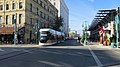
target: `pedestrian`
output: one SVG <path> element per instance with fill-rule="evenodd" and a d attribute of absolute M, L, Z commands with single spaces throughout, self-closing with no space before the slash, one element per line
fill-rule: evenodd
<path fill-rule="evenodd" d="M 29 39 L 27 37 L 27 44 L 29 44 Z"/>
<path fill-rule="evenodd" d="M 80 44 L 80 37 L 78 37 L 78 41 Z"/>
<path fill-rule="evenodd" d="M 112 37 L 110 37 L 109 39 L 110 41 L 110 45 L 112 41 Z"/>

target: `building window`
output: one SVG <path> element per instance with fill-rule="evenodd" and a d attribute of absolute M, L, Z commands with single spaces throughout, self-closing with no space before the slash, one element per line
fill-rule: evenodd
<path fill-rule="evenodd" d="M 49 20 L 49 15 L 47 18 L 48 22 Z"/>
<path fill-rule="evenodd" d="M 32 4 L 30 4 L 30 12 L 32 12 Z"/>
<path fill-rule="evenodd" d="M 2 16 L 0 16 L 0 24 L 2 24 Z"/>
<path fill-rule="evenodd" d="M 42 19 L 42 12 L 40 10 L 40 16 Z"/>
<path fill-rule="evenodd" d="M 12 9 L 16 9 L 16 4 L 14 2 L 12 5 Z"/>
<path fill-rule="evenodd" d="M 9 16 L 7 15 L 6 15 L 6 26 L 8 23 Z"/>
<path fill-rule="evenodd" d="M 3 10 L 3 5 L 0 4 L 0 10 Z"/>
<path fill-rule="evenodd" d="M 37 30 L 39 26 L 38 21 L 38 20 L 37 18 L 36 29 Z"/>
<path fill-rule="evenodd" d="M 37 16 L 38 14 L 38 7 L 36 10 Z"/>
<path fill-rule="evenodd" d="M 49 13 L 49 7 L 48 5 L 47 10 Z"/>
<path fill-rule="evenodd" d="M 22 9 L 23 6 L 21 1 L 19 4 L 19 9 Z"/>
<path fill-rule="evenodd" d="M 42 1 L 40 1 L 40 5 L 42 8 Z"/>
<path fill-rule="evenodd" d="M 42 13 L 42 17 L 44 20 L 44 13 Z"/>
<path fill-rule="evenodd" d="M 12 24 L 16 23 L 15 22 L 15 14 L 13 14 L 12 17 Z"/>
<path fill-rule="evenodd" d="M 46 4 L 44 4 L 44 9 L 46 9 Z"/>
<path fill-rule="evenodd" d="M 38 0 L 35 1 L 38 3 Z"/>
<path fill-rule="evenodd" d="M 55 1 L 54 3 L 54 7 L 56 5 Z"/>
<path fill-rule="evenodd" d="M 46 19 L 46 14 L 44 14 L 44 19 Z"/>
<path fill-rule="evenodd" d="M 22 22 L 22 14 L 19 14 L 19 24 L 23 23 Z"/>
<path fill-rule="evenodd" d="M 45 28 L 45 24 L 43 22 L 42 24 L 42 28 Z"/>
<path fill-rule="evenodd" d="M 32 18 L 30 18 L 30 25 L 32 25 Z"/>
<path fill-rule="evenodd" d="M 6 4 L 6 10 L 9 10 L 9 4 Z"/>

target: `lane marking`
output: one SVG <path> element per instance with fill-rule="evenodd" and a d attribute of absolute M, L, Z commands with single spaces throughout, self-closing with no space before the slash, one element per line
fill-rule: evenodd
<path fill-rule="evenodd" d="M 50 65 L 57 67 L 63 67 L 59 64 L 53 63 L 54 62 L 42 61 L 43 60 L 39 61 L 38 62 Z"/>
<path fill-rule="evenodd" d="M 98 67 L 102 67 L 103 65 L 95 54 L 89 46 L 87 46 L 89 50 L 92 55 L 98 66 Z"/>
<path fill-rule="evenodd" d="M 11 49 L 14 51 L 22 51 L 19 49 Z"/>
<path fill-rule="evenodd" d="M 40 50 L 43 52 L 56 54 L 63 54 L 59 51 L 52 51 L 44 50 Z"/>
<path fill-rule="evenodd" d="M 0 50 L 1 51 L 6 51 L 1 48 L 0 49 Z"/>
<path fill-rule="evenodd" d="M 23 51 L 29 53 L 33 53 L 28 50 L 23 49 Z"/>

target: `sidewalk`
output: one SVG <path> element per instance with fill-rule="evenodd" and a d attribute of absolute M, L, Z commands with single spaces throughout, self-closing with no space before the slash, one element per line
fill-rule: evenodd
<path fill-rule="evenodd" d="M 25 48 L 30 47 L 38 47 L 40 45 L 36 44 L 16 44 L 18 45 L 10 44 L 5 45 L 7 44 L 3 45 L 0 45 L 0 47 L 27 47 Z"/>
<path fill-rule="evenodd" d="M 99 42 L 90 42 L 87 44 L 94 45 L 99 45 Z"/>
<path fill-rule="evenodd" d="M 114 47 L 114 48 L 110 46 L 107 46 L 101 45 L 97 42 L 91 42 L 86 45 L 92 46 L 103 49 L 108 49 L 118 51 L 120 51 L 120 48 L 118 48 Z"/>

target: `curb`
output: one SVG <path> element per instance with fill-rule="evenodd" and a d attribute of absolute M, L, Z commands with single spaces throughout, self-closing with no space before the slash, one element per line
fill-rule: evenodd
<path fill-rule="evenodd" d="M 27 44 L 29 45 L 0 45 L 0 47 L 14 47 L 12 48 L 21 47 L 29 47 L 27 48 L 32 47 L 39 47 L 39 45 L 33 45 Z"/>

